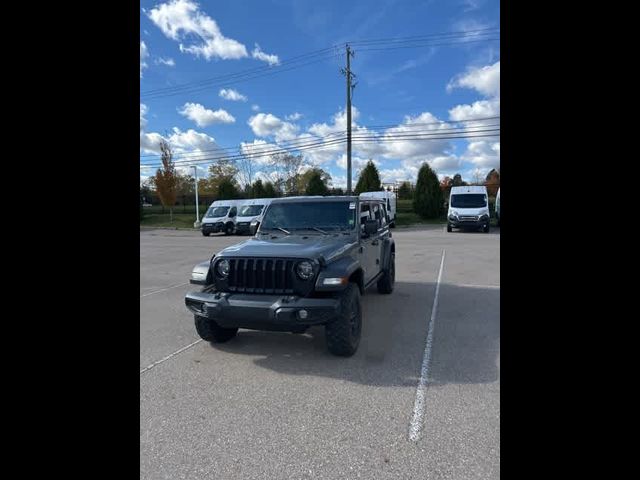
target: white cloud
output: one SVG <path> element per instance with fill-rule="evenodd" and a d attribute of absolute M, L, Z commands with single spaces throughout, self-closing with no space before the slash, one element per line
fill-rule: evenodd
<path fill-rule="evenodd" d="M 160 142 L 163 137 L 159 134 L 155 132 L 147 133 L 141 131 L 140 136 L 140 148 L 143 153 L 156 154 L 160 154 L 161 152 L 159 146 Z"/>
<path fill-rule="evenodd" d="M 466 152 L 462 156 L 462 160 L 470 162 L 478 168 L 482 168 L 488 171 L 493 168 L 500 169 L 500 143 L 483 140 L 481 141 L 475 141 L 468 144 Z"/>
<path fill-rule="evenodd" d="M 449 117 L 451 121 L 472 120 L 482 118 L 491 117 L 500 115 L 500 98 L 493 98 L 495 99 L 477 101 L 470 105 L 458 105 L 449 110 Z M 473 123 L 474 127 L 482 124 L 480 123 Z"/>
<path fill-rule="evenodd" d="M 243 154 L 248 155 L 251 161 L 252 162 L 258 165 L 264 166 L 269 164 L 271 160 L 270 156 L 250 156 L 253 155 L 259 155 L 263 153 L 281 150 L 278 145 L 255 138 L 253 142 L 241 142 L 240 149 Z M 283 153 L 286 150 L 282 149 Z"/>
<path fill-rule="evenodd" d="M 206 108 L 200 104 L 194 103 L 185 103 L 183 107 L 177 111 L 178 113 L 195 122 L 201 128 L 217 123 L 235 123 L 235 118 L 223 109 L 221 109 L 214 111 Z"/>
<path fill-rule="evenodd" d="M 147 59 L 149 55 L 147 47 L 144 41 L 140 41 L 140 78 L 144 77 L 143 76 L 143 70 L 148 67 L 148 66 L 145 60 Z"/>
<path fill-rule="evenodd" d="M 296 138 L 299 127 L 291 123 L 282 121 L 282 120 L 270 113 L 259 113 L 249 118 L 248 124 L 252 129 L 255 135 L 262 137 L 275 136 L 276 142 L 291 140 Z"/>
<path fill-rule="evenodd" d="M 224 89 L 224 88 L 219 91 L 219 96 L 224 99 L 232 101 L 241 101 L 245 102 L 249 99 L 246 96 L 241 94 L 237 91 L 233 89 Z"/>
<path fill-rule="evenodd" d="M 318 136 L 323 137 L 331 133 L 346 132 L 347 121 L 346 108 L 336 113 L 332 118 L 332 124 L 322 123 L 315 123 L 307 130 L 311 133 Z M 356 107 L 352 105 L 352 129 L 355 127 L 357 118 L 361 115 Z"/>
<path fill-rule="evenodd" d="M 148 107 L 144 104 L 140 103 L 140 131 L 143 131 L 147 124 L 147 120 L 144 117 L 148 111 Z"/>
<path fill-rule="evenodd" d="M 255 111 L 256 112 L 260 110 L 260 109 L 259 105 L 255 104 L 254 103 L 251 107 L 252 111 Z"/>
<path fill-rule="evenodd" d="M 256 42 L 252 55 L 253 58 L 266 62 L 270 65 L 279 65 L 279 59 L 277 55 L 273 54 L 267 54 L 261 50 L 259 45 Z"/>
<path fill-rule="evenodd" d="M 360 170 L 365 167 L 369 160 L 369 158 L 356 157 L 352 155 L 352 170 Z M 336 165 L 343 170 L 347 170 L 347 154 L 343 153 L 336 161 Z M 380 165 L 380 161 L 373 159 L 372 160 L 379 169 Z M 344 150 L 344 146 L 342 146 L 340 150 Z"/>
<path fill-rule="evenodd" d="M 185 132 L 174 126 L 173 132 L 167 139 L 175 153 L 195 152 L 206 151 L 207 155 L 219 155 L 224 153 L 217 144 L 214 138 L 204 133 L 198 132 L 192 129 L 189 129 Z"/>
<path fill-rule="evenodd" d="M 285 120 L 292 121 L 296 121 L 302 118 L 304 116 L 296 111 L 294 114 L 287 115 L 285 116 Z"/>
<path fill-rule="evenodd" d="M 159 58 L 154 62 L 158 65 L 164 65 L 172 67 L 175 67 L 175 62 L 173 58 Z"/>
<path fill-rule="evenodd" d="M 478 68 L 473 68 L 464 74 L 458 76 L 451 80 L 447 86 L 447 92 L 455 88 L 469 88 L 477 91 L 487 97 L 500 97 L 500 60 L 492 65 Z"/>
<path fill-rule="evenodd" d="M 248 53 L 246 48 L 242 43 L 224 36 L 215 21 L 200 9 L 198 4 L 190 0 L 172 0 L 154 7 L 147 15 L 154 23 L 170 39 L 181 42 L 179 46 L 181 51 L 204 57 L 207 61 L 213 58 L 230 59 L 237 59 L 247 57 Z M 191 41 L 190 45 L 184 45 L 182 41 Z"/>

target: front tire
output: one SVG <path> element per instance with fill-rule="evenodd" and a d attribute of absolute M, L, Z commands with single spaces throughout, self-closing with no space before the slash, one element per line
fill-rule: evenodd
<path fill-rule="evenodd" d="M 340 295 L 340 312 L 337 318 L 328 323 L 325 328 L 325 336 L 328 349 L 333 355 L 348 357 L 353 355 L 357 350 L 360 341 L 362 324 L 362 317 L 360 301 L 360 291 L 358 286 L 354 283 L 350 283 L 347 287 Z"/>
<path fill-rule="evenodd" d="M 377 282 L 377 289 L 379 293 L 384 294 L 390 294 L 393 292 L 395 281 L 395 252 L 392 252 L 391 255 L 390 264 L 389 268 Z"/>
<path fill-rule="evenodd" d="M 448 224 L 447 227 L 447 232 L 451 233 L 452 232 L 452 228 L 451 224 Z"/>
<path fill-rule="evenodd" d="M 202 231 L 202 235 L 206 237 L 210 236 L 210 232 L 208 232 Z"/>
<path fill-rule="evenodd" d="M 217 325 L 215 321 L 208 318 L 197 315 L 194 315 L 195 325 L 198 335 L 204 340 L 213 343 L 223 343 L 228 341 L 237 335 L 238 328 L 223 328 Z"/>
<path fill-rule="evenodd" d="M 229 235 L 233 234 L 234 230 L 234 227 L 232 223 L 229 223 L 225 225 L 225 235 L 229 236 Z"/>
<path fill-rule="evenodd" d="M 485 233 L 489 233 L 490 229 L 490 227 L 488 223 L 484 226 L 483 231 Z"/>

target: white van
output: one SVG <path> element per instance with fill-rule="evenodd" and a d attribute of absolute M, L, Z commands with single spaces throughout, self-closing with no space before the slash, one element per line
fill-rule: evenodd
<path fill-rule="evenodd" d="M 223 232 L 227 235 L 232 234 L 235 230 L 236 217 L 238 212 L 238 206 L 243 200 L 218 200 L 213 202 L 205 214 L 202 220 L 201 229 L 203 235 L 208 236 L 212 233 Z"/>
<path fill-rule="evenodd" d="M 485 233 L 488 233 L 490 228 L 490 216 L 487 190 L 485 186 L 459 186 L 451 188 L 449 207 L 447 217 L 448 218 L 447 231 L 451 232 L 453 228 L 482 228 Z"/>
<path fill-rule="evenodd" d="M 500 189 L 499 187 L 497 194 L 495 204 L 495 212 L 498 228 L 500 225 Z"/>
<path fill-rule="evenodd" d="M 382 199 L 386 202 L 387 210 L 389 217 L 390 227 L 395 228 L 397 200 L 396 193 L 388 191 L 384 191 L 364 192 L 359 195 L 360 198 L 365 199 Z"/>
<path fill-rule="evenodd" d="M 236 225 L 235 233 L 241 235 L 250 233 L 250 227 L 253 222 L 258 227 L 261 222 L 267 207 L 271 203 L 272 199 L 270 198 L 265 198 L 261 199 L 253 199 L 245 200 L 239 207 L 238 214 L 236 218 Z"/>

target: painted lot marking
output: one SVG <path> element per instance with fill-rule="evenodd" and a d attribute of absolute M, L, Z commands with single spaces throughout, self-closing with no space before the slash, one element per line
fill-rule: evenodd
<path fill-rule="evenodd" d="M 409 426 L 409 440 L 415 442 L 421 438 L 424 422 L 424 418 L 427 388 L 433 338 L 434 325 L 436 317 L 439 293 L 445 257 L 445 250 L 443 249 L 434 298 L 427 336 L 422 365 L 420 378 L 417 387 L 412 419 Z"/>
<path fill-rule="evenodd" d="M 491 289 L 495 289 L 499 290 L 500 289 L 500 285 L 487 285 L 467 284 L 459 284 L 458 287 L 471 288 Z"/>
<path fill-rule="evenodd" d="M 203 340 L 200 339 L 170 354 L 162 359 L 151 364 L 140 371 L 140 375 L 171 358 L 201 342 Z"/>
<path fill-rule="evenodd" d="M 174 285 L 161 289 L 150 292 L 147 293 L 140 296 L 140 298 L 142 298 L 148 296 L 165 291 L 170 289 L 175 288 L 189 284 L 189 282 L 185 282 L 180 284 Z"/>

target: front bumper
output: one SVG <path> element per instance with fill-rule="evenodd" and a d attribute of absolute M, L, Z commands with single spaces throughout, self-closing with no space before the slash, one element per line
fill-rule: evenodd
<path fill-rule="evenodd" d="M 473 220 L 469 219 L 462 219 L 458 218 L 453 220 L 450 216 L 447 221 L 452 227 L 457 228 L 480 228 L 490 224 L 490 218 L 486 217 L 478 219 Z"/>
<path fill-rule="evenodd" d="M 337 316 L 339 312 L 340 302 L 337 298 L 309 298 L 287 295 L 237 294 L 226 293 L 188 292 L 185 298 L 186 307 L 195 314 L 214 320 L 222 328 L 243 328 L 259 330 L 294 331 L 312 326 L 325 324 Z M 300 318 L 300 310 L 305 310 L 307 314 L 306 318 Z"/>
<path fill-rule="evenodd" d="M 224 226 L 223 222 L 217 222 L 215 223 L 202 223 L 201 227 L 203 232 L 207 233 L 217 233 L 223 231 Z"/>
<path fill-rule="evenodd" d="M 250 222 L 238 222 L 236 225 L 236 233 L 239 234 L 249 234 L 250 232 Z"/>

